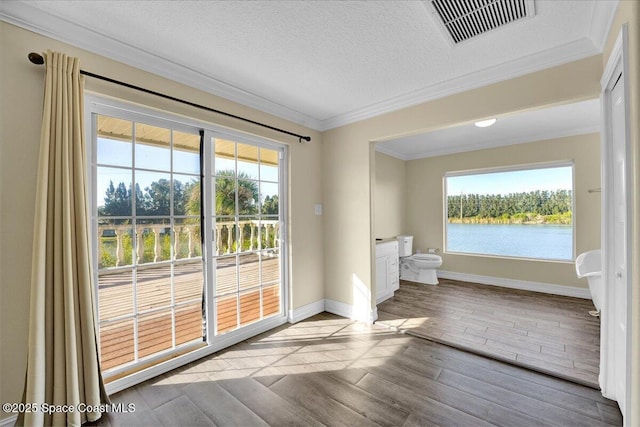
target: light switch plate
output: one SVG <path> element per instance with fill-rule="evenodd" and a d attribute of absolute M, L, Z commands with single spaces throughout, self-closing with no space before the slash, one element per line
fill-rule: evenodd
<path fill-rule="evenodd" d="M 315 203 L 314 208 L 315 215 L 322 215 L 323 211 L 323 207 L 322 204 L 316 204 Z"/>

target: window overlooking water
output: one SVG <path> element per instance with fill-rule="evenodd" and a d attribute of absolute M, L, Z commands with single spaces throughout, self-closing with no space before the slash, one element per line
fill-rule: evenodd
<path fill-rule="evenodd" d="M 524 167 L 498 170 L 494 169 L 469 172 L 453 172 L 445 175 L 446 214 L 445 235 L 445 252 L 510 257 L 572 261 L 574 256 L 573 207 L 573 166 L 570 162 L 550 165 Z"/>

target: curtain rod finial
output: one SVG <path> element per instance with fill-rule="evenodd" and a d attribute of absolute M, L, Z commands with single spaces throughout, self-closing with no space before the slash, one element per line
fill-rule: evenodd
<path fill-rule="evenodd" d="M 44 60 L 43 56 L 37 53 L 33 52 L 32 52 L 28 54 L 28 58 L 33 64 L 40 65 L 44 64 Z"/>

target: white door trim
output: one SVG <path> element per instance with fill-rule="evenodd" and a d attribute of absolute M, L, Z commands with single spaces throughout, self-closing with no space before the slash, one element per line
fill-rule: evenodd
<path fill-rule="evenodd" d="M 625 162 L 627 166 L 631 166 L 630 151 L 630 136 L 629 97 L 628 31 L 627 24 L 623 24 L 602 76 L 601 83 L 602 90 L 601 99 L 603 127 L 601 148 L 602 186 L 602 220 L 601 224 L 603 253 L 602 274 L 605 282 L 604 291 L 604 308 L 601 319 L 601 346 L 600 385 L 604 396 L 618 401 L 623 413 L 625 425 L 629 423 L 631 385 L 629 380 L 631 372 L 631 280 L 632 276 L 631 269 L 631 212 L 632 204 L 630 199 L 633 191 L 631 184 L 630 167 L 625 167 L 625 179 L 627 187 L 627 200 L 626 204 L 627 216 L 626 233 L 628 237 L 625 250 L 627 255 L 626 294 L 626 348 L 617 350 L 615 342 L 615 328 L 614 313 L 616 309 L 611 284 L 615 282 L 615 269 L 613 265 L 614 231 L 613 175 L 612 122 L 609 105 L 611 101 L 611 91 L 620 77 L 624 86 L 625 134 L 626 145 Z M 626 351 L 626 389 L 625 396 L 616 396 L 614 356 L 616 351 Z"/>
<path fill-rule="evenodd" d="M 286 323 L 288 309 L 290 305 L 289 266 L 288 217 L 288 163 L 289 153 L 287 144 L 219 126 L 213 123 L 190 118 L 168 111 L 161 111 L 145 106 L 96 94 L 86 93 L 85 98 L 85 120 L 92 120 L 93 114 L 101 114 L 130 119 L 161 127 L 170 124 L 172 129 L 195 134 L 200 129 L 204 130 L 205 139 L 220 138 L 271 149 L 282 152 L 279 164 L 279 182 L 282 199 L 280 203 L 280 231 L 281 309 L 280 313 L 221 335 L 214 336 L 215 305 L 212 301 L 214 286 L 213 278 L 215 273 L 212 267 L 213 251 L 211 235 L 213 216 L 211 212 L 204 212 L 205 221 L 203 225 L 206 242 L 204 251 L 205 261 L 204 266 L 206 273 L 206 295 L 210 313 L 207 317 L 207 344 L 199 348 L 186 346 L 181 348 L 190 351 L 186 353 L 110 382 L 106 386 L 107 393 L 112 394 L 233 345 Z M 88 153 L 91 189 L 95 182 L 96 155 L 94 130 L 95 126 L 91 125 L 86 128 L 86 141 L 93 141 Z M 203 183 L 207 191 L 213 191 L 213 172 L 211 163 L 205 160 L 203 172 L 205 176 Z M 97 235 L 96 210 L 91 212 L 93 235 Z M 93 239 L 93 263 L 97 266 L 97 239 Z M 213 155 L 210 144 L 205 143 L 203 149 L 207 159 Z M 119 371 L 113 370 L 109 374 L 114 377 Z M 96 197 L 95 190 L 89 192 L 92 198 Z M 94 271 L 97 285 L 97 267 Z M 98 321 L 97 309 L 94 320 Z M 91 206 L 96 205 L 93 198 Z M 5 423 L 1 420 L 0 427 Z M 122 371 L 132 368 L 129 366 Z"/>

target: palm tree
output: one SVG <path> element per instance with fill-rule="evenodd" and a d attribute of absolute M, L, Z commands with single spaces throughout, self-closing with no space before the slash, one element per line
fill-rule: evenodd
<path fill-rule="evenodd" d="M 236 191 L 236 181 L 237 185 L 238 215 L 251 215 L 257 213 L 257 203 L 259 195 L 258 186 L 256 181 L 249 179 L 249 176 L 243 172 L 238 173 L 236 180 L 234 171 L 230 170 L 224 170 L 217 173 L 215 194 L 216 204 L 216 215 L 234 216 L 236 213 L 235 209 Z"/>
<path fill-rule="evenodd" d="M 259 194 L 257 181 L 250 179 L 246 173 L 242 172 L 237 175 L 237 180 L 234 170 L 225 170 L 218 172 L 215 180 L 216 186 L 215 194 L 216 206 L 215 213 L 219 216 L 235 216 L 236 184 L 237 181 L 238 205 L 238 215 L 250 215 L 258 213 L 257 204 Z M 201 199 L 200 182 L 195 182 L 184 187 L 185 209 L 187 215 L 199 216 L 201 207 L 200 201 Z"/>

